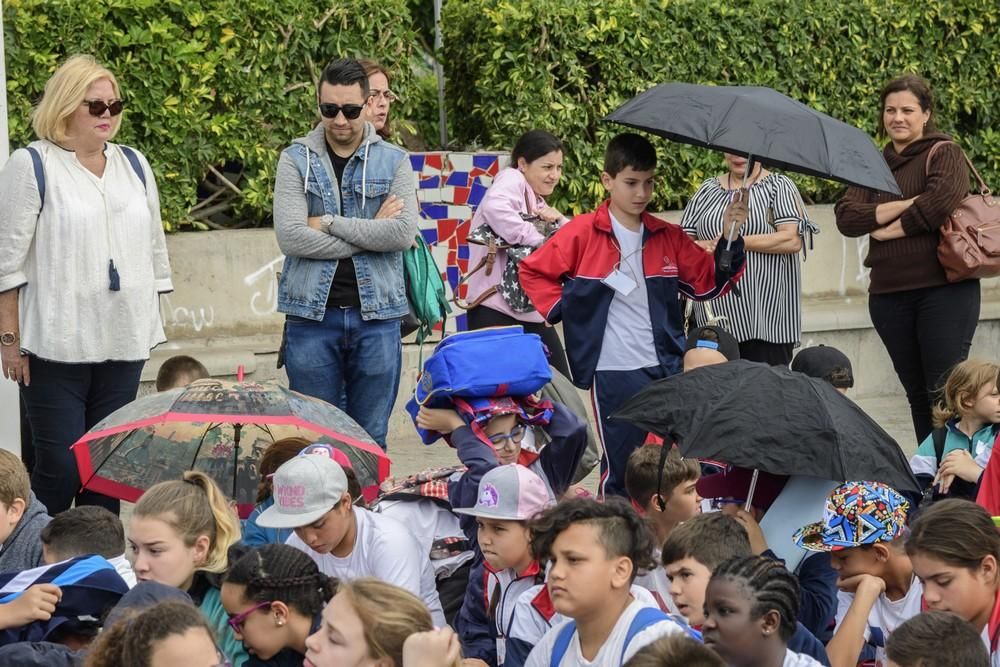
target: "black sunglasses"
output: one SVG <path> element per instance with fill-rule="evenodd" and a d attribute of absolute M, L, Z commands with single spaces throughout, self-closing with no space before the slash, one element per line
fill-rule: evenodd
<path fill-rule="evenodd" d="M 111 116 L 116 116 L 122 113 L 124 106 L 124 100 L 115 100 L 109 104 L 101 100 L 84 100 L 82 104 L 87 105 L 90 114 L 96 117 L 100 117 L 108 110 Z"/>
<path fill-rule="evenodd" d="M 341 105 L 330 103 L 320 103 L 319 107 L 321 114 L 326 118 L 332 119 L 336 118 L 339 113 L 343 112 L 346 119 L 351 120 L 357 119 L 361 114 L 364 109 L 364 105 L 352 104 Z"/>

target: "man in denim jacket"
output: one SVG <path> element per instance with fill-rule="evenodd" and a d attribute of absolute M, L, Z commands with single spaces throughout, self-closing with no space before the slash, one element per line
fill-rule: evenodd
<path fill-rule="evenodd" d="M 278 310 L 286 314 L 284 359 L 291 388 L 341 407 L 385 448 L 388 419 L 395 400 L 401 372 L 400 318 L 408 312 L 402 252 L 409 247 L 417 231 L 418 214 L 413 173 L 405 151 L 383 141 L 363 116 L 369 97 L 368 79 L 357 60 L 339 58 L 325 67 L 317 90 L 322 121 L 307 135 L 296 140 L 279 156 L 274 197 L 274 225 L 280 250 L 286 255 L 278 287 Z"/>

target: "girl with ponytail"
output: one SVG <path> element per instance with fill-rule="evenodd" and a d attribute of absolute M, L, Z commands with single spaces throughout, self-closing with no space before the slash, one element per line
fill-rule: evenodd
<path fill-rule="evenodd" d="M 240 539 L 239 523 L 225 496 L 211 478 L 201 472 L 187 471 L 180 480 L 161 482 L 145 492 L 134 508 L 128 531 L 128 540 L 136 576 L 139 581 L 149 580 L 176 587 L 188 593 L 216 634 L 220 648 L 235 667 L 241 667 L 248 656 L 227 623 L 228 617 L 220 601 L 220 577 L 228 568 L 227 550 Z"/>
<path fill-rule="evenodd" d="M 319 629 L 324 605 L 335 593 L 337 581 L 321 572 L 315 562 L 303 552 L 290 546 L 272 544 L 248 551 L 236 560 L 224 579 L 221 590 L 221 601 L 229 617 L 228 624 L 250 654 L 272 666 L 293 665 L 297 667 L 303 664 L 306 638 Z"/>

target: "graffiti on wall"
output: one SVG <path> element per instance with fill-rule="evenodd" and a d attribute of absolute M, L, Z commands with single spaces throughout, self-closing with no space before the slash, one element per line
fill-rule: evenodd
<path fill-rule="evenodd" d="M 442 272 L 449 300 L 461 277 L 468 269 L 469 252 L 466 240 L 473 214 L 499 170 L 506 166 L 509 158 L 506 154 L 490 153 L 415 153 L 410 156 L 412 166 L 418 180 L 418 202 L 420 209 L 420 230 Z M 467 327 L 464 312 L 456 310 L 448 320 L 448 330 L 463 330 Z M 465 298 L 464 285 L 458 294 Z"/>

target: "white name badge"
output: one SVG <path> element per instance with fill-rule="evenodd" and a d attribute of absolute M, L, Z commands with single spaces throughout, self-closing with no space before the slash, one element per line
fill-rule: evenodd
<path fill-rule="evenodd" d="M 623 296 L 627 296 L 637 288 L 637 284 L 633 278 L 617 269 L 602 279 L 602 283 L 610 287 Z"/>

